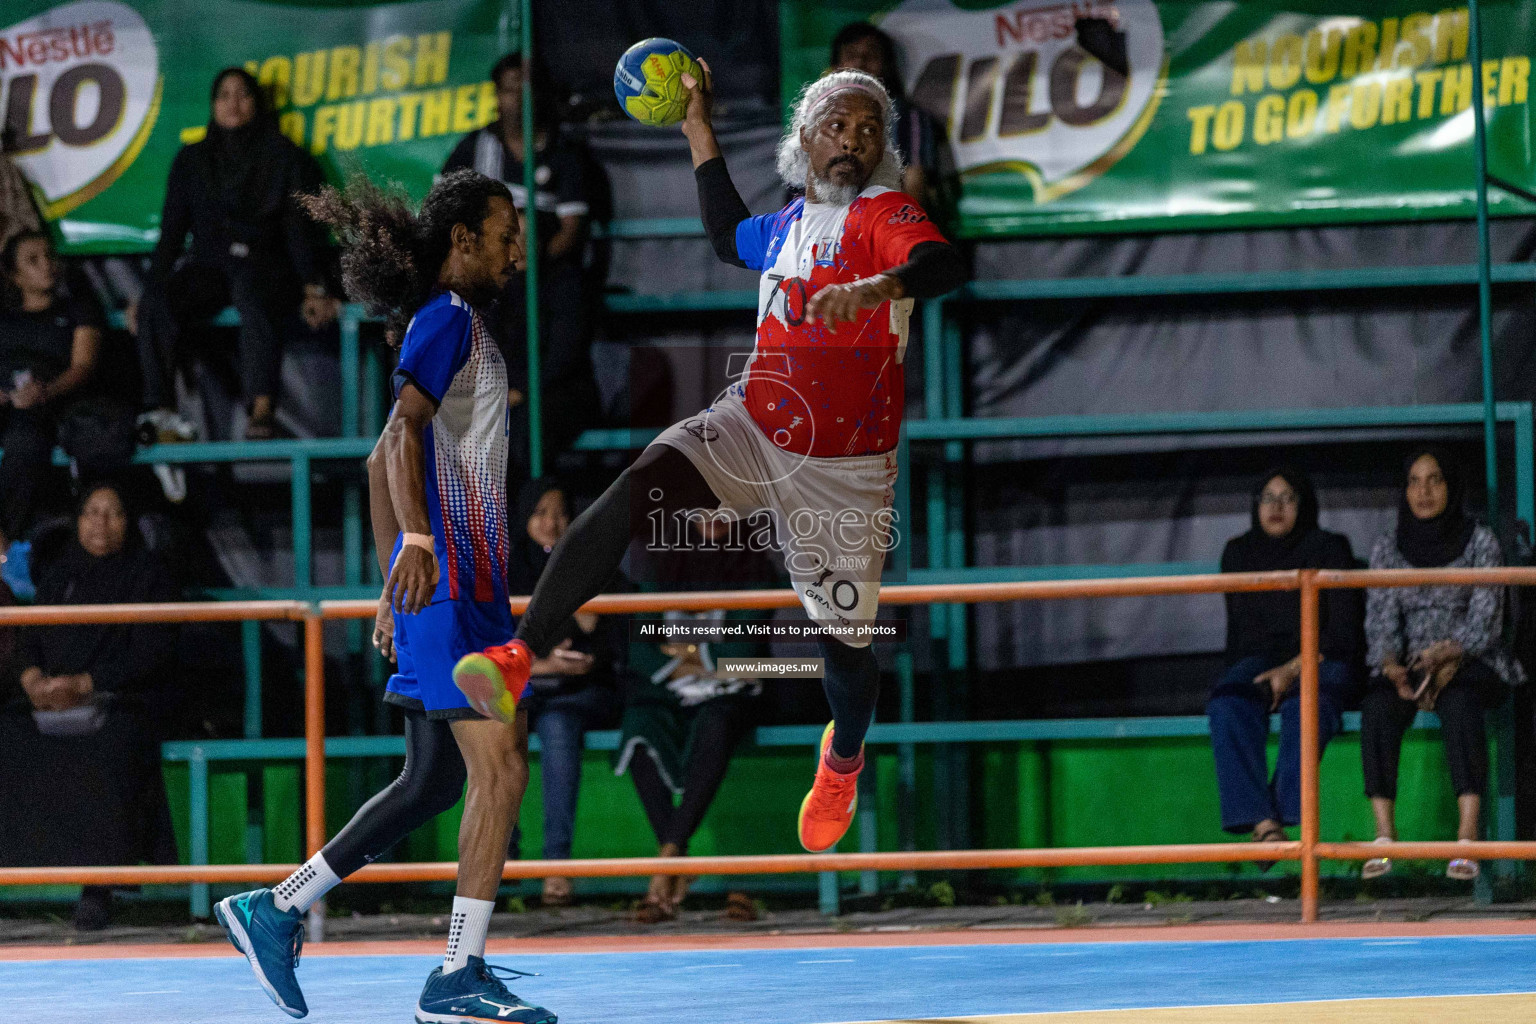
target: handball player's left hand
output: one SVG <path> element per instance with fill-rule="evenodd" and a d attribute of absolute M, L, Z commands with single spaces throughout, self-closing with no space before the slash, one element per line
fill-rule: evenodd
<path fill-rule="evenodd" d="M 415 545 L 405 545 L 397 556 L 384 592 L 392 609 L 404 614 L 417 614 L 429 603 L 438 579 L 436 556 L 423 547 Z"/>
<path fill-rule="evenodd" d="M 393 612 L 387 594 L 381 596 L 376 614 L 376 621 L 372 639 L 372 643 L 382 656 L 392 663 L 397 662 L 393 644 Z"/>
<path fill-rule="evenodd" d="M 815 292 L 807 301 L 805 315 L 807 321 L 822 320 L 834 334 L 838 323 L 855 321 L 861 310 L 876 309 L 884 302 L 902 298 L 905 293 L 901 281 L 893 276 L 881 274 L 844 284 L 827 285 Z"/>

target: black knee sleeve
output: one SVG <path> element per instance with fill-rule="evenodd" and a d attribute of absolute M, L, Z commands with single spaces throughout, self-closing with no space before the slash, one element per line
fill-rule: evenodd
<path fill-rule="evenodd" d="M 871 647 L 853 648 L 836 639 L 824 637 L 818 639 L 825 670 L 823 685 L 834 718 L 834 731 L 831 748 L 838 757 L 850 758 L 858 755 L 875 710 L 879 689 L 879 667 Z"/>
<path fill-rule="evenodd" d="M 467 773 L 449 722 L 429 719 L 420 713 L 406 713 L 406 763 L 399 776 L 364 805 L 322 851 L 331 869 L 342 879 L 378 857 L 418 827 L 455 805 L 463 794 Z"/>

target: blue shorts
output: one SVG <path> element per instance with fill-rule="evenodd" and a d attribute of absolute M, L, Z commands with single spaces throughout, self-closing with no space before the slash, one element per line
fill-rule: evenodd
<path fill-rule="evenodd" d="M 429 719 L 470 719 L 484 717 L 472 709 L 452 680 L 452 671 L 461 656 L 508 642 L 514 634 L 513 619 L 507 602 L 444 601 L 431 604 L 413 616 L 396 613 L 393 643 L 398 666 L 387 684 L 386 702 L 424 712 Z"/>

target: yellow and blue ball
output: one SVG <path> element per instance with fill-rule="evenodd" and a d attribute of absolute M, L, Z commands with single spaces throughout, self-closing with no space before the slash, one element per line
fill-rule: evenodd
<path fill-rule="evenodd" d="M 702 81 L 702 72 L 695 57 L 681 44 L 665 38 L 650 38 L 634 44 L 621 57 L 615 69 L 614 86 L 619 105 L 630 117 L 644 124 L 661 127 L 675 124 L 683 120 L 687 109 L 688 92 L 680 77 L 686 73 Z"/>

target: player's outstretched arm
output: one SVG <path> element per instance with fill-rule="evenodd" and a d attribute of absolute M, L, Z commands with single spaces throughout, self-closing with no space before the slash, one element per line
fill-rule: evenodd
<path fill-rule="evenodd" d="M 689 142 L 696 178 L 703 224 L 718 257 L 726 263 L 744 267 L 748 265 L 738 253 L 736 241 L 737 227 L 751 215 L 731 180 L 712 127 L 712 74 L 706 62 L 700 60 L 700 64 L 704 77 L 702 82 L 687 74 L 682 75 L 682 80 L 689 93 L 689 101 L 682 129 Z"/>

